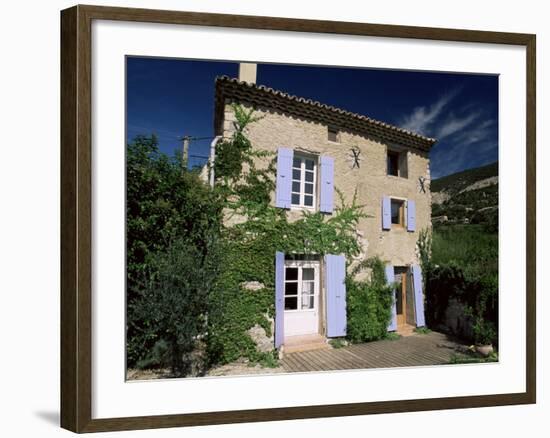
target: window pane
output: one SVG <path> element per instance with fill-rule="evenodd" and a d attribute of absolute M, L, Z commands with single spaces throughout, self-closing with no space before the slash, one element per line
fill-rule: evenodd
<path fill-rule="evenodd" d="M 313 184 L 305 184 L 305 193 L 308 194 L 313 194 Z"/>
<path fill-rule="evenodd" d="M 302 167 L 301 166 L 301 159 L 299 158 L 294 157 L 293 162 L 293 167 L 298 168 Z"/>
<path fill-rule="evenodd" d="M 398 164 L 399 158 L 398 160 L 399 157 L 397 153 L 393 152 L 388 152 L 387 159 L 387 167 L 388 167 L 387 171 L 388 175 L 398 176 L 399 162 Z"/>
<path fill-rule="evenodd" d="M 309 159 L 306 159 L 305 162 L 305 168 L 308 170 L 313 170 L 314 168 L 314 161 Z"/>
<path fill-rule="evenodd" d="M 286 283 L 285 284 L 285 295 L 297 295 L 298 287 L 298 283 L 296 282 L 288 282 Z"/>
<path fill-rule="evenodd" d="M 299 193 L 300 191 L 300 182 L 293 181 L 292 184 L 292 192 L 295 192 Z"/>
<path fill-rule="evenodd" d="M 313 182 L 314 177 L 314 173 L 312 172 L 306 171 L 305 174 L 305 178 L 306 182 Z"/>
<path fill-rule="evenodd" d="M 298 268 L 292 267 L 287 267 L 286 270 L 286 280 L 297 280 L 298 278 Z"/>
<path fill-rule="evenodd" d="M 313 196 L 306 195 L 305 197 L 304 195 L 304 205 L 309 206 L 313 206 Z"/>
<path fill-rule="evenodd" d="M 295 205 L 299 205 L 300 203 L 300 195 L 298 194 L 292 194 L 291 203 L 291 204 Z"/>
<path fill-rule="evenodd" d="M 285 300 L 285 310 L 296 310 L 297 308 L 298 297 L 286 297 Z"/>
<path fill-rule="evenodd" d="M 293 174 L 292 178 L 295 180 L 300 180 L 301 178 L 301 174 L 300 170 L 294 169 L 293 170 Z"/>
<path fill-rule="evenodd" d="M 309 280 L 314 280 L 314 269 L 312 268 L 303 268 L 302 274 L 302 278 L 304 281 Z"/>
<path fill-rule="evenodd" d="M 400 224 L 401 222 L 401 210 L 402 202 L 396 201 L 392 201 L 391 204 L 391 216 L 392 224 Z"/>
<path fill-rule="evenodd" d="M 301 306 L 302 309 L 314 309 L 314 301 L 315 297 L 312 295 L 302 295 Z"/>

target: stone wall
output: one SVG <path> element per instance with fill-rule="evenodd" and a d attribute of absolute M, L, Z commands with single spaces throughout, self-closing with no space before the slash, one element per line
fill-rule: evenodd
<path fill-rule="evenodd" d="M 258 108 L 254 114 L 263 118 L 247 126 L 247 135 L 254 147 L 275 152 L 280 146 L 315 155 L 328 155 L 334 158 L 334 184 L 344 195 L 348 203 L 357 188 L 358 204 L 364 205 L 364 210 L 370 217 L 361 220 L 358 226 L 357 234 L 363 250 L 360 259 L 376 255 L 395 266 L 402 266 L 418 262 L 416 244 L 419 231 L 431 226 L 431 195 L 429 191 L 430 174 L 428 153 L 413 149 L 403 149 L 407 154 L 408 178 L 387 175 L 386 153 L 388 146 L 395 150 L 399 145 L 389 145 L 379 140 L 344 131 L 339 131 L 339 142 L 329 142 L 327 132 L 328 126 L 304 119 L 294 118 L 274 111 Z M 416 200 L 416 232 L 409 232 L 404 228 L 395 227 L 388 231 L 381 230 L 382 216 L 381 201 L 383 196 Z M 231 105 L 225 107 L 224 136 L 230 136 L 234 130 L 233 123 L 235 119 Z M 360 168 L 353 168 L 353 160 L 352 147 L 360 150 Z M 298 210 L 289 210 L 290 220 L 299 218 L 303 214 Z M 425 178 L 426 193 L 422 193 L 420 189 L 419 177 Z M 335 192 L 335 206 L 339 202 Z"/>

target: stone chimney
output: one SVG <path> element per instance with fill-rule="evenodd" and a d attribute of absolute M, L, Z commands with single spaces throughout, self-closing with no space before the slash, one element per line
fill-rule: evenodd
<path fill-rule="evenodd" d="M 239 81 L 247 82 L 254 84 L 256 83 L 257 69 L 257 63 L 240 63 L 239 66 L 239 78 L 238 76 Z"/>

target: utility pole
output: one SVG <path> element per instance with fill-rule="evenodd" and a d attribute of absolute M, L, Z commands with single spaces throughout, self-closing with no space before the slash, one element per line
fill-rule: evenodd
<path fill-rule="evenodd" d="M 189 146 L 191 138 L 190 136 L 183 136 L 181 140 L 182 140 L 183 144 L 182 157 L 182 165 L 183 169 L 187 169 L 188 164 L 189 150 Z"/>

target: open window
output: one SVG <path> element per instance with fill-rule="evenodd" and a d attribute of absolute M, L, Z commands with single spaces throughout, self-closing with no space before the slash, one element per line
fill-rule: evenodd
<path fill-rule="evenodd" d="M 401 227 L 405 227 L 405 201 L 403 200 L 391 198 L 391 222 L 392 226 Z"/>
<path fill-rule="evenodd" d="M 387 151 L 387 175 L 408 178 L 407 157 L 407 151 L 400 151 L 389 149 Z"/>

